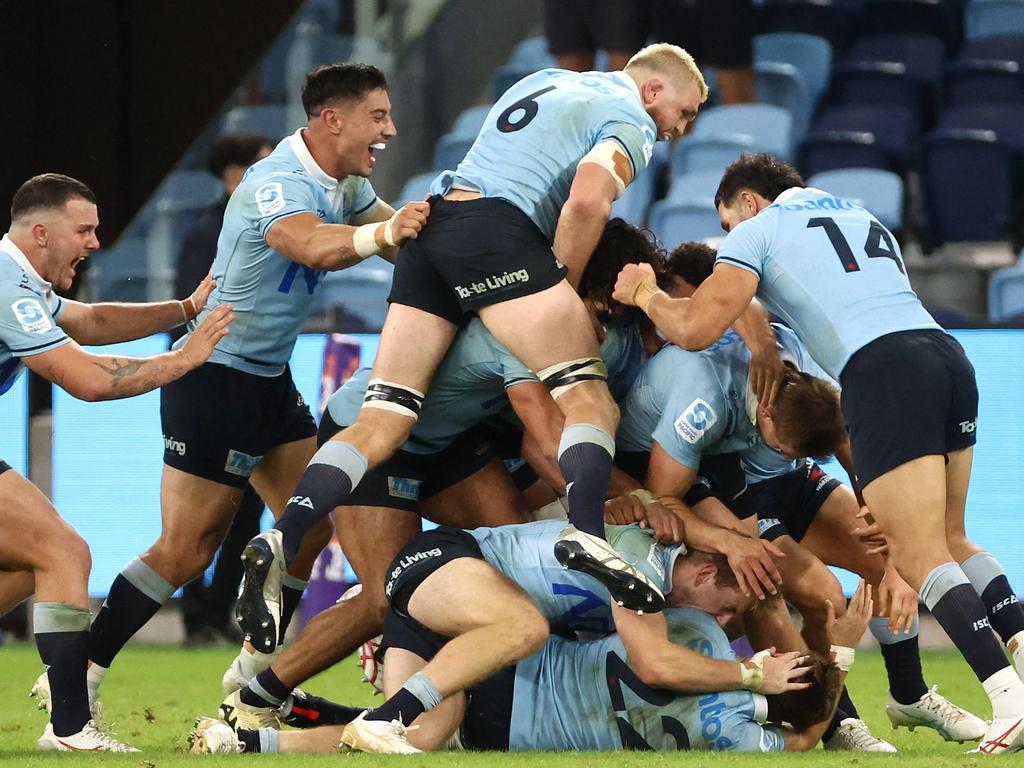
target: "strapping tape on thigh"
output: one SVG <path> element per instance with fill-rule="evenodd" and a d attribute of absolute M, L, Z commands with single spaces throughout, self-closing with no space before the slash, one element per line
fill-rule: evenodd
<path fill-rule="evenodd" d="M 371 379 L 367 387 L 362 406 L 364 408 L 375 408 L 389 411 L 417 420 L 419 415 L 425 395 L 421 392 L 403 385 L 378 379 Z"/>
<path fill-rule="evenodd" d="M 608 372 L 605 364 L 601 358 L 582 358 L 553 365 L 539 372 L 538 377 L 551 391 L 552 397 L 556 399 L 574 387 L 587 381 L 607 381 Z"/>

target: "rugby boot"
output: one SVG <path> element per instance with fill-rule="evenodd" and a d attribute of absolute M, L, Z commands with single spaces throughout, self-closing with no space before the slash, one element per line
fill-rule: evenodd
<path fill-rule="evenodd" d="M 189 752 L 203 754 L 222 754 L 243 752 L 244 746 L 231 726 L 224 722 L 213 718 L 201 717 L 195 721 L 195 725 L 188 738 Z"/>
<path fill-rule="evenodd" d="M 643 572 L 624 560 L 608 542 L 579 530 L 571 522 L 560 534 L 554 546 L 555 557 L 564 568 L 578 571 L 594 577 L 608 589 L 613 599 L 622 607 L 642 613 L 658 613 L 664 608 L 665 600 L 663 593 Z"/>
<path fill-rule="evenodd" d="M 236 618 L 247 639 L 257 651 L 268 654 L 277 648 L 282 608 L 281 589 L 286 567 L 283 549 L 283 535 L 279 530 L 271 529 L 253 538 L 246 546 L 241 557 L 244 567 L 244 576 L 241 590 L 236 606 Z"/>
<path fill-rule="evenodd" d="M 423 752 L 412 746 L 408 741 L 405 734 L 419 726 L 404 726 L 399 720 L 385 721 L 375 721 L 365 720 L 365 711 L 358 718 L 347 725 L 342 734 L 339 748 L 356 751 L 389 754 L 415 754 Z"/>
<path fill-rule="evenodd" d="M 887 742 L 874 736 L 864 721 L 857 718 L 844 718 L 839 726 L 827 742 L 823 742 L 823 749 L 828 750 L 837 750 L 893 753 L 897 752 L 896 748 Z"/>
<path fill-rule="evenodd" d="M 886 707 L 886 712 L 894 730 L 903 725 L 912 731 L 918 726 L 935 729 L 946 741 L 955 741 L 960 742 L 977 740 L 984 736 L 988 727 L 986 722 L 952 703 L 937 693 L 938 685 L 934 686 L 916 702 L 908 705 L 897 703 L 890 693 Z"/>
<path fill-rule="evenodd" d="M 47 723 L 43 734 L 37 741 L 37 748 L 42 751 L 122 752 L 139 752 L 139 750 L 129 744 L 119 741 L 99 728 L 95 721 L 89 720 L 81 731 L 71 735 L 58 737 L 53 733 L 52 724 Z"/>

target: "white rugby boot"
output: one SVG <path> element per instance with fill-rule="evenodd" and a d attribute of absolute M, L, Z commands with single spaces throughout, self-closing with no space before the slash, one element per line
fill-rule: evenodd
<path fill-rule="evenodd" d="M 232 727 L 223 721 L 207 717 L 200 717 L 196 721 L 193 729 L 188 738 L 189 752 L 203 754 L 215 754 L 238 753 L 243 751 L 244 745 L 238 738 Z"/>
<path fill-rule="evenodd" d="M 989 726 L 978 747 L 968 752 L 968 754 L 984 754 L 988 755 L 1024 751 L 1024 717 L 1020 718 L 1000 719 L 993 720 Z"/>
<path fill-rule="evenodd" d="M 405 735 L 408 731 L 415 730 L 419 726 L 405 726 L 399 720 L 385 721 L 371 721 L 365 719 L 366 711 L 347 725 L 343 731 L 339 747 L 356 751 L 389 754 L 417 754 L 423 752 L 410 744 Z"/>
<path fill-rule="evenodd" d="M 71 735 L 59 737 L 54 734 L 51 723 L 47 723 L 42 735 L 37 741 L 37 748 L 42 751 L 78 751 L 101 752 L 129 752 L 136 753 L 140 751 L 129 744 L 119 741 L 101 730 L 94 720 L 89 720 L 81 731 Z"/>
<path fill-rule="evenodd" d="M 218 718 L 229 725 L 234 730 L 244 729 L 251 730 L 262 728 L 280 729 L 279 708 L 274 706 L 258 707 L 247 704 L 241 700 L 239 691 L 235 691 L 226 697 L 219 707 Z"/>
<path fill-rule="evenodd" d="M 897 753 L 896 748 L 889 743 L 874 736 L 864 721 L 859 718 L 844 718 L 829 740 L 823 743 L 823 748 L 827 750 L 838 750 L 872 752 Z"/>
<path fill-rule="evenodd" d="M 934 686 L 916 702 L 908 705 L 898 703 L 890 694 L 886 706 L 886 712 L 894 730 L 903 725 L 912 731 L 918 726 L 935 729 L 946 741 L 955 741 L 960 742 L 977 740 L 984 736 L 988 727 L 986 722 L 947 700 L 937 692 L 938 686 Z"/>
<path fill-rule="evenodd" d="M 282 609 L 282 582 L 286 568 L 283 550 L 283 534 L 274 528 L 253 538 L 246 546 L 241 557 L 244 567 L 244 576 L 241 590 L 236 605 L 236 620 L 255 650 L 269 654 L 277 648 Z"/>
<path fill-rule="evenodd" d="M 658 613 L 664 608 L 665 600 L 662 591 L 643 572 L 624 560 L 608 542 L 578 529 L 570 522 L 561 533 L 554 546 L 555 557 L 565 568 L 585 573 L 595 578 L 607 587 L 612 597 L 620 606 L 643 613 Z"/>

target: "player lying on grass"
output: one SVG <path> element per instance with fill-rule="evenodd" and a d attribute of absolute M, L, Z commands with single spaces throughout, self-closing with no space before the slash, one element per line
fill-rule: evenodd
<path fill-rule="evenodd" d="M 872 614 L 871 587 L 862 582 L 842 619 L 829 621 L 829 631 L 840 666 L 815 653 L 810 662 L 805 689 L 765 695 L 743 690 L 686 695 L 650 686 L 635 672 L 636 660 L 616 634 L 586 643 L 551 636 L 536 653 L 500 671 L 463 693 L 456 694 L 415 720 L 404 739 L 392 734 L 388 751 L 414 752 L 441 749 L 447 746 L 490 751 L 645 750 L 802 751 L 814 748 L 830 719 L 857 644 Z M 279 732 L 273 729 L 232 731 L 225 723 L 204 717 L 189 737 L 193 752 L 332 752 L 350 745 L 352 729 L 359 721 L 293 732 Z M 426 668 L 438 653 L 444 653 L 446 639 L 392 610 L 387 619 L 383 644 L 385 693 L 393 693 Z M 736 659 L 719 619 L 691 606 L 666 609 L 673 641 L 703 653 L 705 663 Z M 325 722 L 337 722 L 351 716 L 351 709 L 321 701 L 318 716 Z M 677 575 L 683 580 L 696 576 L 685 568 Z M 781 600 L 770 600 L 777 611 L 786 612 Z"/>
<path fill-rule="evenodd" d="M 622 405 L 623 416 L 618 437 L 621 461 L 640 476 L 652 494 L 689 500 L 705 518 L 723 527 L 745 529 L 736 516 L 747 518 L 746 532 L 760 536 L 786 557 L 777 561 L 785 596 L 804 615 L 804 635 L 810 649 L 825 652 L 823 600 L 840 605 L 841 587 L 825 565 L 839 566 L 862 576 L 876 589 L 879 616 L 870 626 L 882 647 L 890 677 L 889 717 L 893 724 L 933 727 L 948 740 L 974 740 L 985 734 L 985 722 L 947 701 L 924 683 L 917 644 L 916 595 L 885 557 L 869 554 L 867 545 L 849 535 L 859 524 L 860 506 L 853 492 L 802 457 L 836 454 L 852 476 L 853 468 L 837 391 L 791 330 L 777 326 L 778 342 L 790 367 L 773 407 L 758 404 L 748 383 L 748 350 L 731 331 L 704 352 L 694 353 L 669 345 L 645 365 Z M 834 723 L 825 734 L 828 748 L 892 751 L 892 746 L 872 736 L 844 691 Z M 685 244 L 674 251 L 668 265 L 680 284 L 673 286 L 683 295 L 710 272 L 714 253 L 700 244 Z M 721 536 L 701 538 L 700 522 L 689 517 L 689 544 L 701 548 L 712 548 Z M 700 466 L 711 456 L 719 459 L 710 475 L 714 493 L 697 480 Z M 721 455 L 732 452 L 738 454 L 739 472 L 723 471 Z"/>

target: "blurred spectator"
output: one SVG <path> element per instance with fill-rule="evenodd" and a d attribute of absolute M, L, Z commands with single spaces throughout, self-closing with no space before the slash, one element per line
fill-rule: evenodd
<path fill-rule="evenodd" d="M 205 578 L 197 578 L 183 588 L 182 607 L 187 645 L 196 646 L 227 641 L 233 643 L 240 641 L 242 635 L 232 620 L 231 611 L 242 575 L 241 552 L 247 542 L 259 532 L 259 523 L 264 507 L 263 502 L 251 486 L 247 487 L 232 524 L 215 562 L 210 583 L 206 585 Z M 273 149 L 271 142 L 263 136 L 239 133 L 222 135 L 212 145 L 208 159 L 208 170 L 222 181 L 224 192 L 222 199 L 201 214 L 186 237 L 178 261 L 175 285 L 176 292 L 183 285 L 190 286 L 183 295 L 187 295 L 208 272 L 216 254 L 218 240 L 227 201 L 251 164 L 267 156 Z"/>
<path fill-rule="evenodd" d="M 647 20 L 647 0 L 545 0 L 545 31 L 549 49 L 561 68 L 577 71 L 590 71 L 594 69 L 597 50 L 608 52 L 608 70 L 621 70 L 632 55 L 644 46 Z"/>
<path fill-rule="evenodd" d="M 650 37 L 658 41 L 674 43 L 684 48 L 692 55 L 702 69 L 709 66 L 714 68 L 719 104 L 734 104 L 756 101 L 753 65 L 753 37 L 755 32 L 756 14 L 753 0 L 648 0 L 650 4 Z"/>

